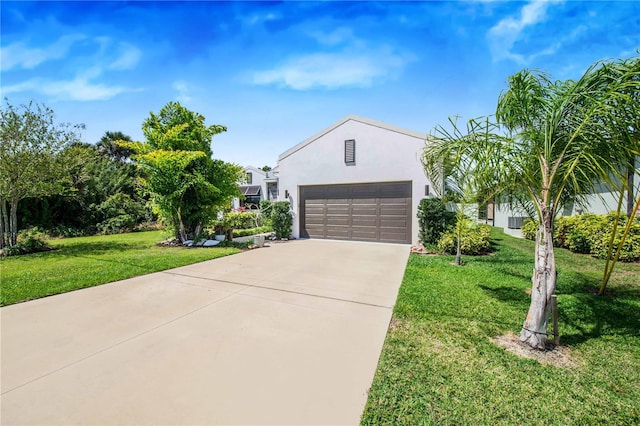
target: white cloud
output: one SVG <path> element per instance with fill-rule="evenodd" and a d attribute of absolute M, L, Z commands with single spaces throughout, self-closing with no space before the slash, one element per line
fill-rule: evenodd
<path fill-rule="evenodd" d="M 109 66 L 109 69 L 118 70 L 126 70 L 131 69 L 135 67 L 139 61 L 142 55 L 141 50 L 134 46 L 130 44 L 126 43 L 120 43 L 121 53 L 119 57 Z"/>
<path fill-rule="evenodd" d="M 563 0 L 535 0 L 526 4 L 520 11 L 520 16 L 516 18 L 510 16 L 503 19 L 489 30 L 487 37 L 494 61 L 506 59 L 510 59 L 522 64 L 527 63 L 531 59 L 522 54 L 513 52 L 513 47 L 516 42 L 521 39 L 522 32 L 528 27 L 534 26 L 542 22 L 546 19 L 546 12 L 551 4 L 559 2 Z M 551 53 L 555 51 L 554 47 L 546 49 Z"/>
<path fill-rule="evenodd" d="M 370 87 L 379 81 L 393 77 L 403 70 L 406 65 L 414 59 L 411 55 L 403 54 L 388 47 L 383 47 L 373 50 L 363 49 L 348 49 L 338 52 L 309 54 L 295 57 L 272 69 L 259 71 L 253 73 L 253 83 L 260 85 L 275 85 L 296 90 L 306 90 L 318 88 L 334 89 L 345 87 Z"/>
<path fill-rule="evenodd" d="M 55 99 L 79 101 L 88 101 L 107 100 L 112 98 L 119 94 L 126 92 L 139 91 L 139 89 L 133 89 L 120 86 L 111 86 L 99 83 L 91 82 L 87 76 L 78 76 L 72 80 L 61 80 L 55 81 L 39 78 L 32 79 L 16 84 L 8 86 L 2 86 L 2 97 L 6 96 L 12 93 L 18 93 L 28 91 L 39 93 L 49 96 Z"/>
<path fill-rule="evenodd" d="M 32 48 L 28 47 L 22 42 L 15 43 L 0 49 L 0 58 L 2 71 L 6 71 L 18 67 L 25 69 L 32 69 L 44 62 L 63 58 L 67 53 L 73 44 L 86 38 L 83 34 L 71 34 L 60 37 L 54 44 L 41 48 Z"/>
<path fill-rule="evenodd" d="M 192 98 L 190 93 L 194 88 L 190 84 L 182 80 L 173 81 L 172 88 L 178 92 L 176 98 L 179 102 L 186 103 L 190 102 Z"/>

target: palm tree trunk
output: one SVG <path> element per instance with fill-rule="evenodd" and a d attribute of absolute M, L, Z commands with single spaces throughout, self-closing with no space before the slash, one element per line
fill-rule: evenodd
<path fill-rule="evenodd" d="M 627 187 L 628 193 L 626 211 L 628 217 L 631 217 L 633 212 L 635 199 L 634 192 L 634 179 L 636 171 L 635 170 L 635 157 L 631 156 L 627 170 Z"/>
<path fill-rule="evenodd" d="M 547 327 L 551 308 L 551 297 L 555 291 L 557 275 L 553 243 L 553 215 L 547 211 L 543 211 L 541 223 L 536 236 L 534 269 L 532 280 L 531 304 L 520 335 L 520 341 L 536 349 L 544 350 L 546 346 Z"/>

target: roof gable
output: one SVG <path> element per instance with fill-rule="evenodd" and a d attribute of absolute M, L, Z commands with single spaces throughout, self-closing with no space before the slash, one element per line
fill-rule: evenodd
<path fill-rule="evenodd" d="M 427 135 L 409 130 L 404 129 L 381 122 L 366 118 L 353 115 L 349 115 L 325 129 L 301 142 L 283 153 L 279 156 L 278 161 L 282 160 L 310 144 L 325 135 L 336 129 L 349 121 L 354 121 L 402 134 L 423 140 L 427 139 Z"/>

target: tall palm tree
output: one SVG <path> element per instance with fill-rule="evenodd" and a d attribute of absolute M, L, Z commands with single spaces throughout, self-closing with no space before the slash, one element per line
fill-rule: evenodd
<path fill-rule="evenodd" d="M 119 131 L 106 131 L 100 140 L 96 145 L 100 153 L 115 160 L 122 162 L 127 161 L 134 152 L 126 146 L 118 144 L 117 141 L 132 142 L 131 137 Z"/>
<path fill-rule="evenodd" d="M 637 154 L 637 146 L 628 144 L 618 136 L 619 127 L 614 125 L 617 105 L 629 102 L 628 88 L 637 84 L 638 70 L 630 67 L 618 74 L 618 78 L 611 79 L 609 69 L 617 63 L 603 62 L 592 65 L 578 81 L 552 81 L 544 72 L 523 70 L 510 77 L 508 89 L 500 95 L 494 124 L 473 119 L 466 136 L 454 133 L 431 143 L 440 146 L 429 150 L 433 153 L 440 152 L 446 165 L 450 158 L 461 158 L 467 173 L 473 174 L 477 182 L 484 182 L 493 189 L 498 199 L 526 200 L 538 219 L 539 226 L 535 243 L 535 260 L 532 281 L 531 304 L 520 335 L 520 340 L 534 348 L 544 349 L 552 296 L 555 291 L 557 274 L 553 243 L 553 219 L 567 203 L 585 204 L 588 195 L 596 192 L 597 183 L 619 181 L 631 155 Z"/>

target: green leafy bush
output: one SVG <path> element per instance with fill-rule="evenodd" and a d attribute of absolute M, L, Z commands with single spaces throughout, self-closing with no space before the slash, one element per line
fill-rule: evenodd
<path fill-rule="evenodd" d="M 627 222 L 626 216 L 616 219 L 616 214 L 612 212 L 606 215 L 600 215 L 589 213 L 581 215 L 557 217 L 554 223 L 554 246 L 565 248 L 576 253 L 589 254 L 602 259 L 606 258 L 609 244 L 615 223 L 618 219 L 617 235 L 614 241 L 614 253 L 621 239 L 621 235 Z M 618 259 L 624 262 L 631 262 L 640 260 L 640 218 L 636 217 Z M 521 230 L 525 238 L 534 240 L 538 225 L 534 220 L 526 220 Z"/>
<path fill-rule="evenodd" d="M 424 198 L 419 203 L 417 216 L 419 225 L 419 236 L 420 242 L 424 245 L 433 245 L 437 243 L 441 236 L 449 226 L 455 224 L 455 214 L 447 211 L 444 203 L 438 198 Z"/>
<path fill-rule="evenodd" d="M 246 229 L 234 229 L 233 232 L 233 237 L 241 237 L 259 234 L 270 232 L 272 231 L 272 227 L 270 226 L 260 226 L 262 227 L 258 227 Z"/>
<path fill-rule="evenodd" d="M 629 262 L 640 261 L 640 217 L 636 216 L 633 220 L 630 230 L 620 253 L 619 260 L 623 262 Z M 606 259 L 610 240 L 616 218 L 614 213 L 603 216 L 602 225 L 596 237 L 596 241 L 592 245 L 591 254 L 602 259 Z M 614 254 L 620 242 L 622 233 L 628 221 L 627 217 L 623 215 L 619 220 L 618 227 L 614 241 L 612 257 Z"/>
<path fill-rule="evenodd" d="M 273 229 L 276 235 L 276 238 L 288 238 L 291 232 L 291 228 L 293 224 L 293 217 L 290 208 L 290 203 L 287 201 L 278 201 L 273 203 L 271 217 Z"/>
<path fill-rule="evenodd" d="M 231 212 L 225 213 L 226 218 L 226 222 L 228 229 L 248 229 L 257 227 L 262 226 L 262 221 L 260 215 L 256 213 L 248 211 L 243 211 L 241 212 Z"/>
<path fill-rule="evenodd" d="M 467 255 L 478 255 L 487 253 L 491 251 L 490 235 L 492 226 L 484 224 L 476 224 L 469 220 L 469 225 L 462 234 L 461 243 L 461 253 Z M 457 241 L 455 227 L 449 227 L 445 233 L 443 233 L 437 244 L 439 250 L 445 253 L 452 254 L 456 254 L 457 248 Z"/>
<path fill-rule="evenodd" d="M 105 234 L 111 234 L 125 232 L 132 230 L 136 225 L 144 220 L 147 216 L 147 212 L 145 206 L 140 201 L 136 201 L 128 195 L 123 193 L 117 193 L 109 197 L 96 208 L 96 214 L 103 219 L 96 226 L 99 232 Z"/>
<path fill-rule="evenodd" d="M 11 256 L 22 255 L 46 251 L 52 249 L 47 244 L 45 240 L 45 235 L 36 228 L 32 228 L 32 229 L 20 231 L 17 238 L 17 244 L 4 248 L 2 252 L 4 256 Z"/>
<path fill-rule="evenodd" d="M 266 218 L 270 218 L 271 216 L 273 204 L 274 203 L 270 200 L 265 199 L 261 200 L 259 205 L 262 216 Z"/>
<path fill-rule="evenodd" d="M 523 225 L 521 228 L 522 235 L 527 239 L 531 240 L 535 240 L 535 239 L 539 225 L 537 221 L 533 220 L 534 219 L 526 218 Z"/>

